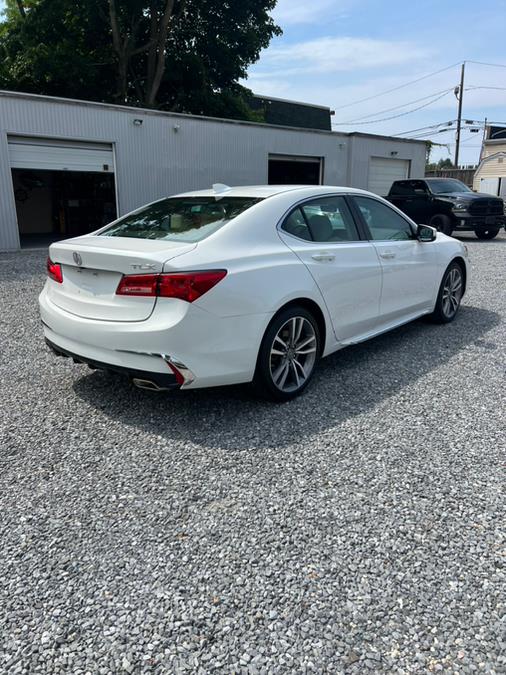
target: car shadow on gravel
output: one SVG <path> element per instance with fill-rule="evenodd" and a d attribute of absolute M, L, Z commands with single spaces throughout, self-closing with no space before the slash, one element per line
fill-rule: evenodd
<path fill-rule="evenodd" d="M 286 446 L 297 443 L 301 438 L 319 434 L 339 425 L 349 418 L 371 410 L 383 401 L 442 365 L 464 349 L 470 349 L 470 360 L 474 349 L 496 350 L 497 346 L 483 336 L 501 321 L 497 313 L 476 307 L 464 306 L 453 324 L 438 326 L 421 319 L 364 343 L 339 351 L 321 362 L 311 385 L 304 395 L 288 403 L 276 404 L 254 400 L 248 387 L 229 387 L 173 393 L 155 393 L 138 390 L 124 378 L 99 372 L 82 376 L 73 383 L 75 393 L 88 404 L 117 422 L 160 436 L 166 440 L 189 442 L 199 445 L 234 451 Z"/>

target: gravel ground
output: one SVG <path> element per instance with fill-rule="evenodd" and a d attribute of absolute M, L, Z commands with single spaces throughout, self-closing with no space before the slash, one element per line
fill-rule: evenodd
<path fill-rule="evenodd" d="M 25 673 L 349 673 L 506 673 L 505 578 L 505 450 L 506 236 L 489 243 L 467 238 L 475 274 L 459 318 L 446 328 L 419 321 L 362 345 L 350 348 L 322 362 L 313 386 L 301 399 L 279 406 L 254 401 L 242 388 L 169 395 L 138 391 L 123 381 L 52 356 L 43 345 L 35 300 L 44 280 L 42 251 L 0 255 L 0 672 Z"/>

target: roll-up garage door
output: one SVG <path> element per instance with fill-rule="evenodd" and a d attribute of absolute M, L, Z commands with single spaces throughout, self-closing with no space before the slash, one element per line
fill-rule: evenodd
<path fill-rule="evenodd" d="M 268 184 L 286 184 L 313 185 L 321 184 L 323 179 L 323 159 L 319 157 L 298 156 L 269 154 L 268 163 Z"/>
<path fill-rule="evenodd" d="M 8 141 L 10 164 L 12 169 L 27 169 L 60 171 L 64 170 L 80 172 L 103 172 L 114 173 L 113 149 L 111 144 L 91 143 L 42 139 L 26 137 L 9 137 Z"/>
<path fill-rule="evenodd" d="M 401 159 L 372 157 L 370 160 L 369 169 L 368 190 L 381 196 L 387 195 L 393 182 L 397 180 L 403 180 L 409 178 L 410 161 Z"/>

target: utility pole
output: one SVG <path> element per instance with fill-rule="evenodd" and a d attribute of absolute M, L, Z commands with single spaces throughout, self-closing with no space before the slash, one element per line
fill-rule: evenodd
<path fill-rule="evenodd" d="M 462 64 L 461 73 L 461 79 L 460 86 L 455 88 L 455 93 L 458 99 L 459 104 L 458 107 L 457 132 L 456 138 L 455 161 L 454 159 L 455 168 L 458 168 L 460 146 L 461 134 L 462 113 L 463 101 L 464 88 L 465 68 L 465 60 Z"/>
<path fill-rule="evenodd" d="M 486 139 L 487 127 L 487 119 L 485 116 L 484 125 L 483 136 L 482 141 L 482 145 L 480 151 L 480 155 L 479 160 L 481 163 L 481 161 L 483 157 L 484 143 Z"/>

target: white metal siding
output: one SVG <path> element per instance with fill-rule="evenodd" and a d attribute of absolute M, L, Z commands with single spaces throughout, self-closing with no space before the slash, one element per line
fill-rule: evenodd
<path fill-rule="evenodd" d="M 409 169 L 410 165 L 409 160 L 389 158 L 372 157 L 370 161 L 369 169 L 368 190 L 381 196 L 387 195 L 393 182 L 397 180 L 402 180 L 409 177 Z"/>
<path fill-rule="evenodd" d="M 9 149 L 9 156 L 11 168 L 18 168 L 40 170 L 63 170 L 89 172 L 114 172 L 112 145 L 65 143 L 58 140 L 52 141 L 33 138 L 25 138 L 9 137 L 8 141 Z"/>
<path fill-rule="evenodd" d="M 235 122 L 86 102 L 82 102 L 9 92 L 0 92 L 0 250 L 18 248 L 17 223 L 7 139 L 19 135 L 42 139 L 42 143 L 48 138 L 75 142 L 109 144 L 114 150 L 119 216 L 147 202 L 178 192 L 206 188 L 217 182 L 233 185 L 267 184 L 269 154 L 320 157 L 325 168 L 325 182 L 330 185 L 347 185 L 366 188 L 369 158 L 397 151 L 400 157 L 411 160 L 412 177 L 423 176 L 425 149 L 424 143 L 381 138 L 352 139 L 348 135 L 330 132 L 283 128 L 266 125 Z M 354 143 L 357 148 L 356 155 L 349 160 Z M 143 125 L 133 125 L 136 119 L 142 119 Z"/>

